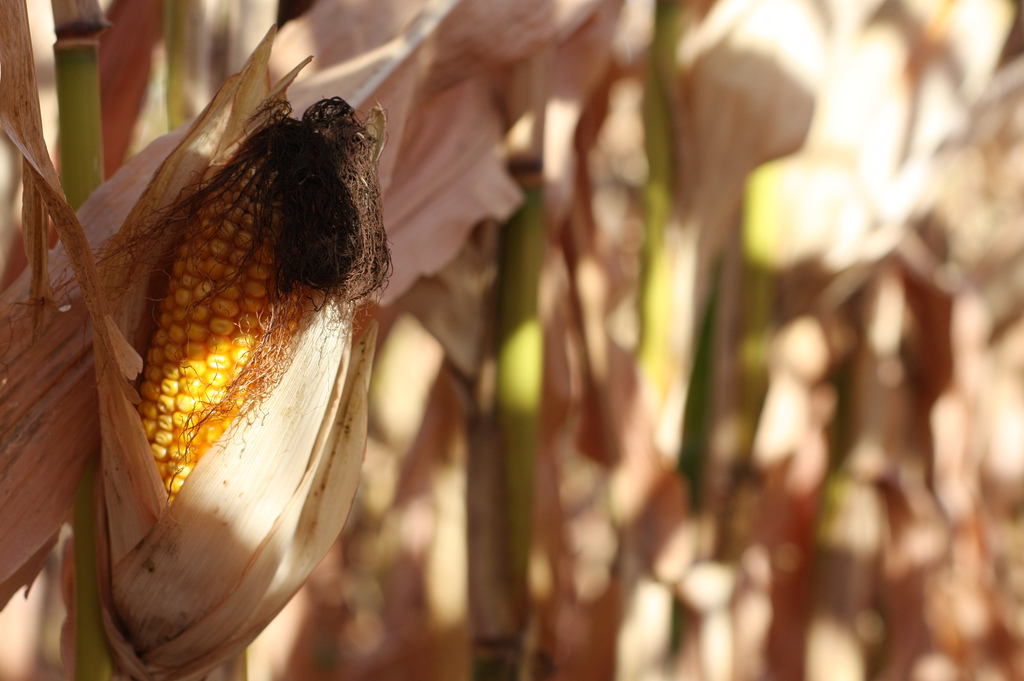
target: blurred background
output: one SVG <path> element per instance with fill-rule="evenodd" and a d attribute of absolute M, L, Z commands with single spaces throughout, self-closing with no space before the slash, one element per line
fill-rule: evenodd
<path fill-rule="evenodd" d="M 500 679 L 758 681 L 996 681 L 1024 679 L 1024 58 L 1020 2 L 994 0 L 112 0 L 101 8 L 110 25 L 98 38 L 106 178 L 141 149 L 199 112 L 225 77 L 236 71 L 273 22 L 281 25 L 271 65 L 279 77 L 310 53 L 315 58 L 290 91 L 297 113 L 322 96 L 343 96 L 365 114 L 377 100 L 388 113 L 388 142 L 379 163 L 394 269 L 388 289 L 366 314 L 381 330 L 371 391 L 370 432 L 359 493 L 345 532 L 304 588 L 248 651 L 248 677 L 254 681 Z M 64 610 L 56 555 L 31 589 L 0 612 L 0 681 L 64 679 L 58 647 Z M 0 287 L 22 271 L 19 155 L 4 138 L 0 150 Z M 43 0 L 28 0 L 48 146 L 60 157 L 53 60 L 54 10 Z"/>

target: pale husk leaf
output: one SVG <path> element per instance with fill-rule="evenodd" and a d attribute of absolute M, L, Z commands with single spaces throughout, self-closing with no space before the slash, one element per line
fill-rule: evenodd
<path fill-rule="evenodd" d="M 247 594 L 253 608 L 276 570 L 253 560 L 266 551 L 278 561 L 284 549 L 282 538 L 270 530 L 296 500 L 328 402 L 331 383 L 316 378 L 336 374 L 349 330 L 339 333 L 329 315 L 317 314 L 300 336 L 293 363 L 273 392 L 248 418 L 239 419 L 201 460 L 166 513 L 124 558 L 112 565 L 113 601 L 136 649 L 143 654 L 174 639 L 207 617 L 244 579 L 252 580 Z M 224 639 L 236 630 L 238 619 L 223 635 Z M 264 567 L 259 579 L 252 576 L 258 566 Z M 212 631 L 200 640 L 209 644 Z"/>
<path fill-rule="evenodd" d="M 226 434 L 227 447 L 206 454 L 168 513 L 133 554 L 115 569 L 119 607 L 133 642 L 116 646 L 122 651 L 134 649 L 127 668 L 144 668 L 152 679 L 199 679 L 226 657 L 247 645 L 291 598 L 337 538 L 354 498 L 366 437 L 367 417 L 366 398 L 376 330 L 363 337 L 350 360 L 350 316 L 341 334 L 337 326 L 323 314 L 303 336 L 297 358 L 282 383 L 259 409 L 260 415 Z M 334 385 L 315 379 L 336 368 Z M 245 442 L 245 465 L 239 466 L 239 442 Z"/>
<path fill-rule="evenodd" d="M 346 521 L 358 486 L 367 430 L 367 392 L 377 330 L 373 324 L 350 354 L 348 346 L 339 368 L 322 425 L 305 474 L 289 504 L 285 507 L 236 589 L 207 618 L 175 639 L 147 653 L 146 659 L 150 669 L 165 672 L 168 679 L 201 675 L 203 669 L 248 645 L 292 597 L 333 544 Z M 182 667 L 181 659 L 195 659 L 191 664 Z"/>
<path fill-rule="evenodd" d="M 152 270 L 178 234 L 174 229 L 160 230 L 159 239 L 148 238 L 144 254 L 126 245 L 138 243 L 154 214 L 174 202 L 184 187 L 193 184 L 207 173 L 208 168 L 233 152 L 246 124 L 270 94 L 267 61 L 274 34 L 272 29 L 240 73 L 228 79 L 206 109 L 190 127 L 183 141 L 164 161 L 125 222 L 125 227 L 107 246 L 111 255 L 101 263 L 105 281 L 115 301 L 119 324 L 141 353 L 148 341 L 148 325 L 144 323 L 149 310 L 148 292 Z M 152 460 L 141 422 L 129 397 L 101 387 L 101 427 L 104 439 L 104 491 L 109 516 L 118 520 L 110 526 L 109 547 L 112 563 L 116 565 L 146 534 L 164 510 L 166 495 Z"/>

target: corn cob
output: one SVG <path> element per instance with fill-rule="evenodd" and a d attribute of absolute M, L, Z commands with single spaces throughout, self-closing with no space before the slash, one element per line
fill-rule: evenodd
<path fill-rule="evenodd" d="M 199 234 L 179 247 L 166 297 L 160 308 L 157 328 L 150 345 L 138 409 L 160 473 L 170 495 L 176 495 L 195 462 L 220 437 L 242 404 L 244 394 L 234 397 L 235 404 L 224 405 L 213 414 L 210 409 L 222 404 L 232 381 L 249 360 L 250 354 L 266 330 L 271 253 L 264 248 L 251 253 L 253 201 L 235 191 L 224 196 L 224 201 L 235 205 L 226 218 L 220 214 L 220 204 L 198 214 Z M 216 289 L 216 281 L 231 281 L 229 285 Z M 249 259 L 243 272 L 238 269 Z"/>
<path fill-rule="evenodd" d="M 184 237 L 174 255 L 166 293 L 155 315 L 157 328 L 148 347 L 138 410 L 158 469 L 172 500 L 199 459 L 284 369 L 291 338 L 310 302 L 317 308 L 359 300 L 381 286 L 390 263 L 380 215 L 379 190 L 375 171 L 374 140 L 354 118 L 352 109 L 339 98 L 318 103 L 299 121 L 289 117 L 290 110 L 284 102 L 267 112 L 271 121 L 244 146 L 233 160 L 165 215 L 185 222 Z"/>

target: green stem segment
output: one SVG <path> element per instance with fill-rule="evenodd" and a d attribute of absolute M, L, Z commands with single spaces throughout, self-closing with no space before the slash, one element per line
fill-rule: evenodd
<path fill-rule="evenodd" d="M 95 459 L 87 465 L 76 491 L 73 516 L 74 532 L 74 565 L 75 577 L 74 628 L 75 632 L 74 677 L 75 681 L 108 681 L 112 676 L 112 661 L 103 627 L 98 583 L 95 532 L 96 525 L 94 495 L 94 483 L 97 464 Z"/>
<path fill-rule="evenodd" d="M 543 191 L 540 187 L 525 187 L 525 203 L 502 229 L 497 304 L 497 351 L 495 385 L 495 418 L 499 435 L 502 476 L 491 504 L 500 504 L 499 516 L 503 527 L 493 529 L 500 534 L 500 553 L 508 558 L 498 581 L 489 586 L 499 593 L 492 594 L 507 615 L 499 617 L 488 627 L 489 633 L 503 643 L 490 651 L 477 645 L 473 663 L 473 681 L 513 681 L 518 678 L 524 661 L 522 644 L 529 621 L 528 565 L 532 541 L 534 491 L 543 369 L 543 332 L 538 310 L 538 294 L 545 239 Z"/>
<path fill-rule="evenodd" d="M 69 204 L 76 210 L 103 181 L 103 160 L 98 62 L 98 42 L 94 39 L 60 39 L 55 46 L 55 60 L 57 93 L 60 112 L 59 125 L 62 185 Z"/>
<path fill-rule="evenodd" d="M 744 265 L 742 289 L 743 321 L 743 333 L 741 350 L 743 450 L 749 453 L 767 388 L 768 346 L 774 325 L 777 253 L 782 233 L 779 202 L 779 165 L 775 162 L 769 162 L 756 169 L 748 179 L 744 208 L 743 247 Z"/>
<path fill-rule="evenodd" d="M 526 599 L 526 573 L 531 541 L 533 510 L 533 493 L 543 366 L 543 334 L 538 312 L 538 291 L 544 244 L 544 215 L 542 188 L 528 188 L 526 192 L 526 202 L 502 230 L 499 304 L 496 404 L 505 464 L 511 556 L 518 600 Z"/>
<path fill-rule="evenodd" d="M 646 79 L 646 96 L 643 114 L 645 131 L 645 149 L 648 161 L 648 177 L 643 189 L 644 233 L 639 291 L 640 336 L 638 350 L 639 363 L 661 397 L 668 389 L 670 357 L 669 336 L 672 315 L 671 280 L 668 254 L 665 247 L 665 231 L 671 213 L 675 172 L 673 152 L 675 148 L 673 131 L 670 89 L 675 79 L 675 56 L 681 12 L 678 2 L 674 0 L 659 0 L 656 5 L 654 35 L 650 50 Z"/>
<path fill-rule="evenodd" d="M 58 39 L 54 47 L 58 104 L 62 185 L 69 204 L 76 210 L 103 181 L 103 151 L 98 62 L 98 35 L 106 27 L 96 7 L 87 13 L 89 22 L 74 14 L 79 8 L 58 7 L 55 3 L 54 10 Z M 94 482 L 97 463 L 95 459 L 87 465 L 76 491 L 73 516 L 74 534 L 74 680 L 79 681 L 109 681 L 112 676 L 112 661 L 103 626 L 98 581 L 95 534 L 96 528 Z M 73 27 L 65 31 L 64 26 Z"/>
<path fill-rule="evenodd" d="M 192 0 L 164 0 L 164 29 L 166 49 L 167 69 L 166 97 L 168 124 L 170 130 L 174 130 L 190 117 L 189 106 L 186 91 L 189 69 L 189 19 L 192 8 Z"/>

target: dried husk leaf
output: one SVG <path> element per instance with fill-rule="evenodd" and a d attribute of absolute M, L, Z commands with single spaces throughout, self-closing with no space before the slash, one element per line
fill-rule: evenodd
<path fill-rule="evenodd" d="M 148 333 L 141 333 L 149 308 L 147 297 L 153 269 L 178 234 L 172 229 L 162 230 L 160 238 L 146 241 L 147 250 L 143 253 L 125 246 L 137 241 L 153 215 L 177 199 L 182 189 L 204 176 L 210 166 L 232 151 L 244 126 L 269 94 L 269 78 L 266 65 L 273 38 L 272 30 L 242 71 L 228 80 L 191 127 L 180 144 L 165 160 L 125 221 L 125 228 L 107 244 L 108 255 L 101 264 L 105 282 L 117 313 L 116 321 L 141 354 L 148 340 Z M 100 420 L 104 444 L 103 479 L 108 516 L 119 519 L 110 529 L 110 552 L 115 564 L 143 538 L 164 510 L 166 495 L 152 460 L 141 423 L 130 396 L 100 386 Z"/>
<path fill-rule="evenodd" d="M 107 622 L 124 668 L 143 670 L 153 679 L 199 679 L 213 667 L 248 644 L 291 598 L 336 538 L 347 517 L 356 490 L 366 433 L 366 397 L 375 331 L 367 332 L 349 361 L 350 332 L 338 333 L 337 322 L 322 315 L 304 332 L 293 365 L 255 417 L 235 425 L 200 462 L 170 509 L 141 543 L 121 563 L 113 566 L 114 600 L 122 622 Z M 317 379 L 333 369 L 337 376 L 333 386 Z"/>
<path fill-rule="evenodd" d="M 759 164 L 796 151 L 804 143 L 814 109 L 814 94 L 823 67 L 824 28 L 819 10 L 811 0 L 720 0 L 701 21 L 694 22 L 682 39 L 684 48 L 683 89 L 686 105 L 677 113 L 676 130 L 682 134 L 678 191 L 683 198 L 683 223 L 699 229 L 696 282 L 697 300 L 703 301 L 712 264 L 735 233 L 733 228 L 748 174 Z"/>
<path fill-rule="evenodd" d="M 267 398 L 236 422 L 199 462 L 172 504 L 167 505 L 138 416 L 128 398 L 101 385 L 102 422 L 104 426 L 103 509 L 109 529 L 101 571 L 107 630 L 120 668 L 134 677 L 153 679 L 199 678 L 250 642 L 287 602 L 341 531 L 355 492 L 365 437 L 366 389 L 373 333 L 359 347 L 356 371 L 348 372 L 353 311 L 328 302 L 309 313 L 294 342 L 290 365 Z M 144 326 L 150 273 L 176 234 L 165 234 L 141 256 L 130 248 L 154 211 L 176 200 L 184 179 L 201 176 L 233 154 L 242 139 L 264 126 L 265 101 L 279 98 L 302 64 L 270 91 L 266 67 L 272 32 L 239 75 L 228 82 L 161 168 L 110 247 L 111 257 L 104 262 L 112 290 L 122 290 L 117 310 L 126 331 Z M 333 384 L 321 378 L 336 374 Z"/>

